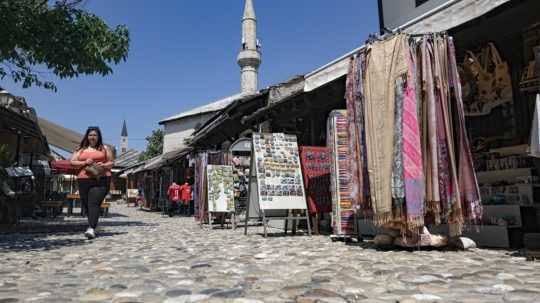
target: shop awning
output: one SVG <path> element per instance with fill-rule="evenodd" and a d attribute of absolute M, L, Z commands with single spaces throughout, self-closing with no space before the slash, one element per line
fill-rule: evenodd
<path fill-rule="evenodd" d="M 392 30 L 401 30 L 405 32 L 415 34 L 420 33 L 439 32 L 449 30 L 488 13 L 494 9 L 510 1 L 511 0 L 456 0 L 452 1 L 448 1 L 440 6 Z"/>
<path fill-rule="evenodd" d="M 145 171 L 157 169 L 161 167 L 164 163 L 163 155 L 161 155 L 148 160 L 149 161 L 145 164 L 144 169 Z"/>
<path fill-rule="evenodd" d="M 183 148 L 171 151 L 162 155 L 163 160 L 168 163 L 171 162 L 178 160 L 178 159 L 183 157 L 188 154 L 193 149 L 189 147 L 183 147 Z"/>
<path fill-rule="evenodd" d="M 83 134 L 74 131 L 63 127 L 40 117 L 38 119 L 40 127 L 42 131 L 46 137 L 49 144 L 65 151 L 69 152 L 73 152 L 78 146 L 80 142 L 83 137 Z"/>

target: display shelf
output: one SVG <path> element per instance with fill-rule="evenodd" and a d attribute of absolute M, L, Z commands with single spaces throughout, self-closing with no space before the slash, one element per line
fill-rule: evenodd
<path fill-rule="evenodd" d="M 507 227 L 522 227 L 521 214 L 521 210 L 519 205 L 485 205 L 483 208 L 483 216 L 484 220 L 493 217 L 500 218 L 511 217 L 515 219 L 515 224 L 509 225 Z"/>
<path fill-rule="evenodd" d="M 510 183 L 519 181 L 518 178 L 532 176 L 533 170 L 532 168 L 520 168 L 516 169 L 512 169 L 489 171 L 485 171 L 477 172 L 477 176 L 479 183 L 485 183 L 490 184 L 505 181 Z"/>

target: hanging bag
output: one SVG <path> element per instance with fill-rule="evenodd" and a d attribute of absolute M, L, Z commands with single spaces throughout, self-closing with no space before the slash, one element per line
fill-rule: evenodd
<path fill-rule="evenodd" d="M 494 73 L 489 72 L 490 57 L 489 48 L 483 48 L 479 58 L 477 56 L 478 65 L 480 65 L 478 74 L 477 78 L 478 92 L 478 101 L 484 105 L 491 102 L 496 101 L 497 97 L 495 89 L 495 79 Z"/>
<path fill-rule="evenodd" d="M 469 98 L 471 104 L 467 104 L 466 111 L 466 115 L 477 115 L 482 113 L 486 104 L 492 101 L 495 97 L 495 93 L 493 87 L 494 80 L 493 75 L 487 72 L 483 64 L 486 60 L 483 60 L 486 56 L 485 52 L 481 53 L 479 57 L 471 51 L 466 51 L 464 66 L 465 72 L 470 74 L 475 80 L 475 87 L 470 86 L 469 91 L 470 94 L 475 94 L 477 98 Z"/>
<path fill-rule="evenodd" d="M 491 62 L 494 64 L 494 79 L 495 83 L 494 86 L 497 98 L 500 100 L 511 101 L 513 96 L 512 91 L 512 85 L 509 67 L 507 62 L 503 61 L 501 57 L 499 52 L 494 44 L 490 42 L 488 44 Z"/>

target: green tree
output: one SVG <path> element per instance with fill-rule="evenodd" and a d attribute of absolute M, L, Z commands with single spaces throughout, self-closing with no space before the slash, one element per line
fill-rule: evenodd
<path fill-rule="evenodd" d="M 56 91 L 55 83 L 43 79 L 46 72 L 37 70 L 41 68 L 53 73 L 62 79 L 95 74 L 104 76 L 112 73 L 111 65 L 119 63 L 126 60 L 129 48 L 129 31 L 125 26 L 121 25 L 111 28 L 101 19 L 97 16 L 84 10 L 84 0 L 0 0 L 0 80 L 10 76 L 15 82 L 20 82 L 25 89 L 31 86 L 42 87 Z"/>
<path fill-rule="evenodd" d="M 150 136 L 146 137 L 147 143 L 146 151 L 141 155 L 139 159 L 140 161 L 144 161 L 153 158 L 162 154 L 163 150 L 163 139 L 164 135 L 162 129 L 158 129 L 151 132 L 153 133 Z"/>

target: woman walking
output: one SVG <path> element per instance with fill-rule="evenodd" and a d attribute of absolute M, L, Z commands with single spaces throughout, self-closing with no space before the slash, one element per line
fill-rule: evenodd
<path fill-rule="evenodd" d="M 113 154 L 108 147 L 103 144 L 101 130 L 97 127 L 89 127 L 77 150 L 73 155 L 70 163 L 79 170 L 77 177 L 82 208 L 88 216 L 88 220 L 89 226 L 85 234 L 88 239 L 92 239 L 96 237 L 95 230 L 97 226 L 100 213 L 101 205 L 109 190 L 111 171 L 113 164 Z"/>

